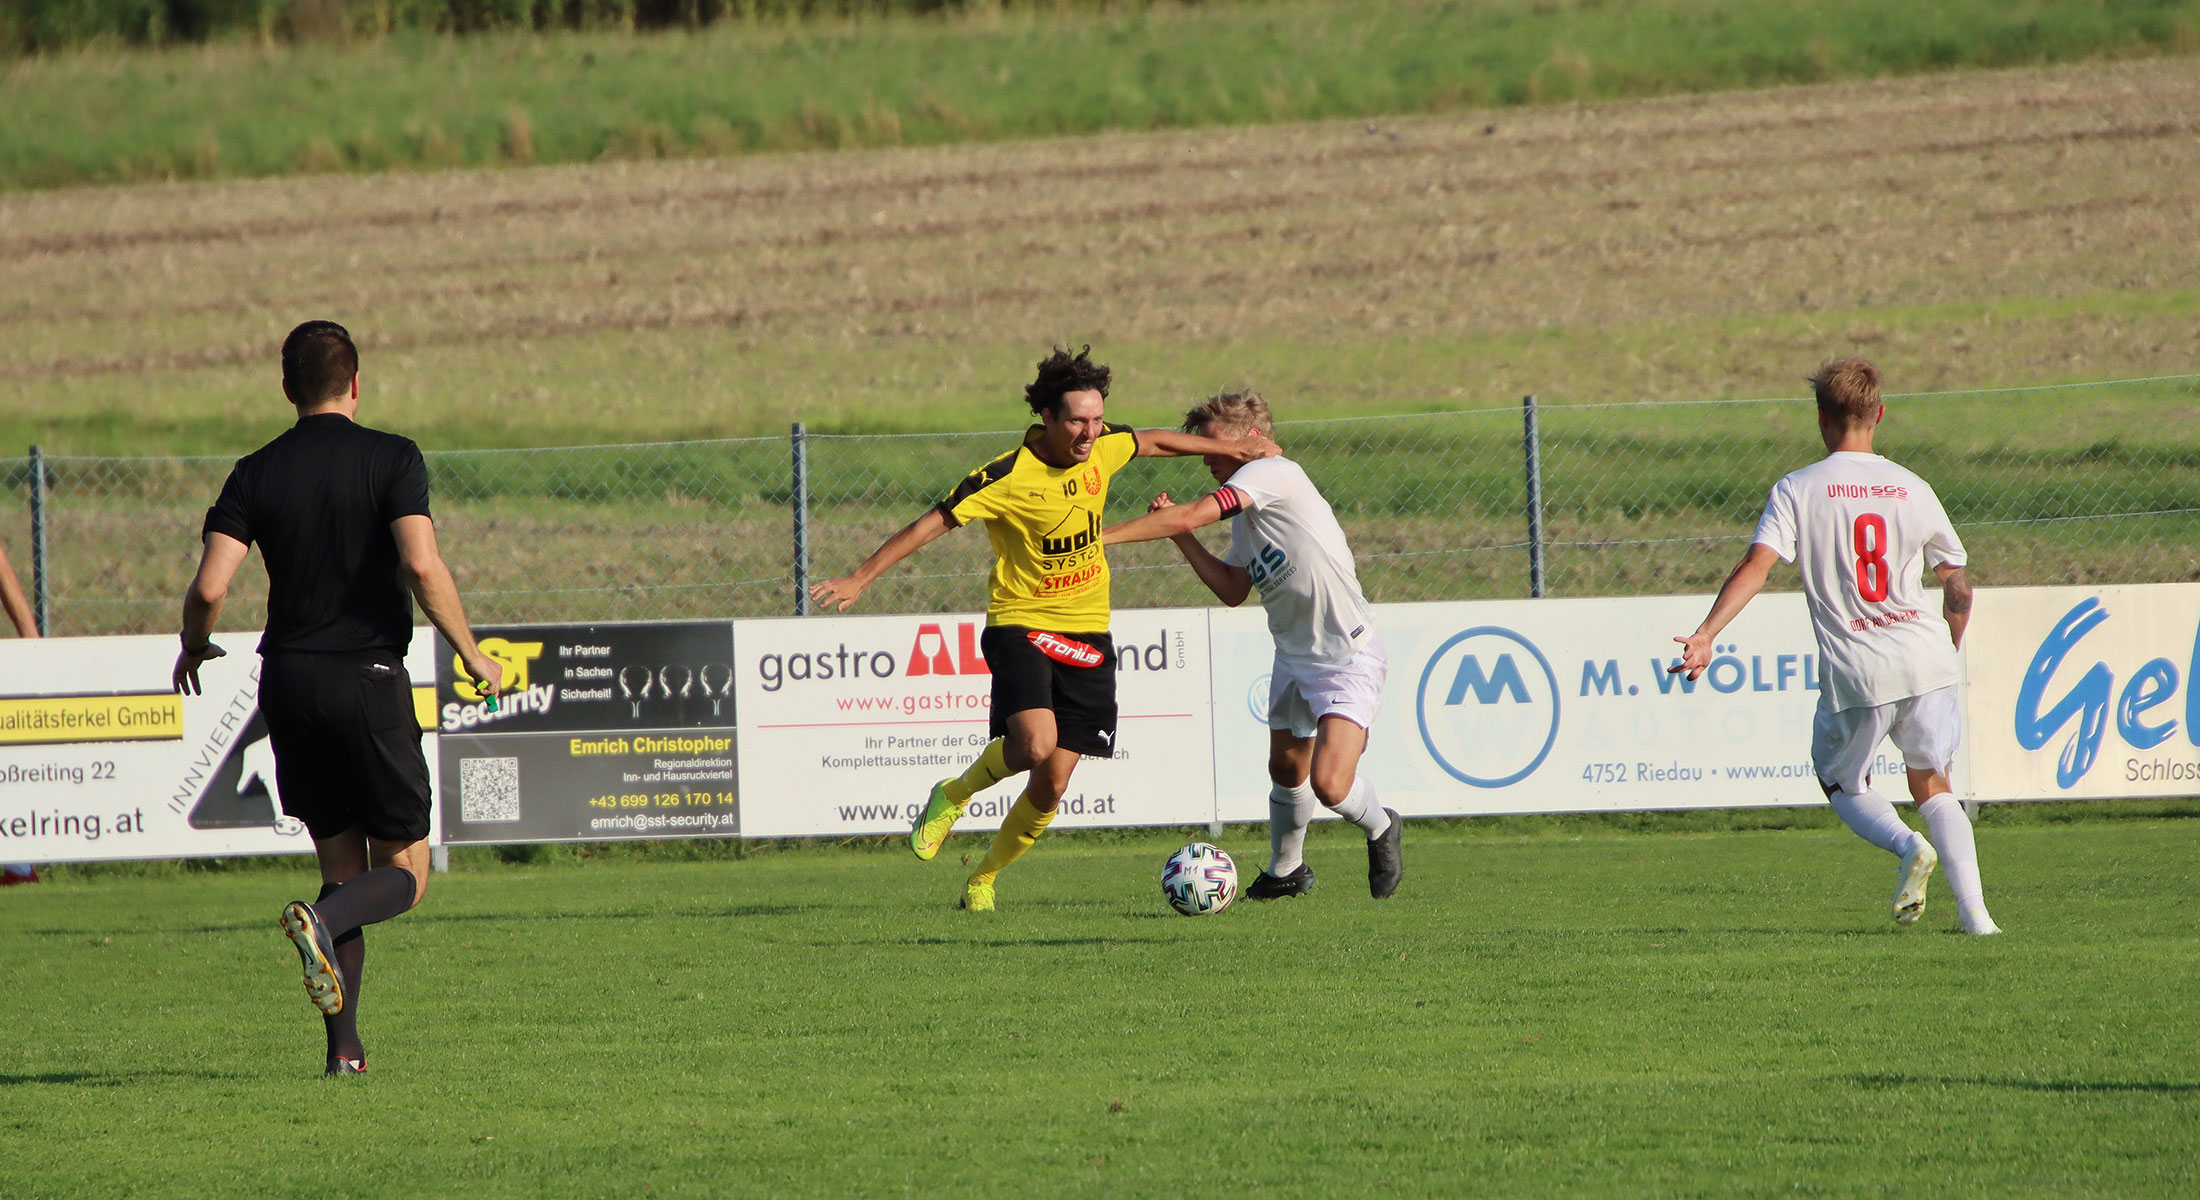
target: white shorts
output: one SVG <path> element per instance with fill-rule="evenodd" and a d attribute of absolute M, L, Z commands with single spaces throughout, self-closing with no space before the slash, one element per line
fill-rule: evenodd
<path fill-rule="evenodd" d="M 1291 665 L 1279 654 L 1273 662 L 1269 691 L 1268 724 L 1272 730 L 1286 730 L 1295 738 L 1313 738 L 1321 718 L 1335 714 L 1369 730 L 1378 712 L 1387 672 L 1387 657 L 1379 637 L 1371 631 L 1354 655 L 1340 664 Z"/>
<path fill-rule="evenodd" d="M 1882 705 L 1829 712 L 1822 709 L 1815 714 L 1812 753 L 1814 769 L 1821 782 L 1853 795 L 1868 789 L 1873 756 L 1882 738 L 1891 738 L 1910 769 L 1944 771 L 1951 765 L 1960 740 L 1961 724 L 1956 687 L 1952 685 Z"/>

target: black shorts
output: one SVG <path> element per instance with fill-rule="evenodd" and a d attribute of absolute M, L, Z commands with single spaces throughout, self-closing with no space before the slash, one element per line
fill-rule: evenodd
<path fill-rule="evenodd" d="M 1105 656 L 1101 663 L 1086 668 L 1051 658 L 1029 641 L 1030 628 L 1013 626 L 986 626 L 979 643 L 992 676 L 990 737 L 1004 736 L 1009 715 L 1031 709 L 1052 710 L 1057 724 L 1057 746 L 1088 755 L 1112 757 L 1117 719 L 1116 678 L 1117 659 L 1110 633 L 1064 633 L 1059 636 L 1096 648 Z"/>
<path fill-rule="evenodd" d="M 349 653 L 274 652 L 264 655 L 258 702 L 269 729 L 283 811 L 304 823 L 316 841 L 357 828 L 371 838 L 399 842 L 425 839 L 430 829 L 430 780 L 408 675 L 395 652 L 380 650 Z"/>

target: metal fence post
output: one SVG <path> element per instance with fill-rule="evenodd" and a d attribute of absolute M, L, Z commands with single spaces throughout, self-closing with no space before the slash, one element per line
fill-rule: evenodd
<path fill-rule="evenodd" d="M 1538 598 L 1545 596 L 1545 554 L 1537 397 L 1531 394 L 1523 397 L 1525 476 L 1531 597 Z"/>
<path fill-rule="evenodd" d="M 793 570 L 795 585 L 795 616 L 806 616 L 810 613 L 806 429 L 801 421 L 792 424 L 791 445 L 791 493 Z"/>
<path fill-rule="evenodd" d="M 34 445 L 29 448 L 32 598 L 35 625 L 41 638 L 50 635 L 47 559 L 47 485 L 44 455 L 40 446 Z"/>

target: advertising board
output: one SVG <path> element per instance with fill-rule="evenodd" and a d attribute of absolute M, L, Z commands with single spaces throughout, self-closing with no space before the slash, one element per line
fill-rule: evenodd
<path fill-rule="evenodd" d="M 475 633 L 484 654 L 503 665 L 506 691 L 493 711 L 463 675 L 448 644 L 436 640 L 436 720 L 440 737 L 443 833 L 446 843 L 505 843 L 735 835 L 739 821 L 735 789 L 732 623 L 720 621 L 478 627 Z"/>
<path fill-rule="evenodd" d="M 2002 588 L 1980 591 L 1967 641 L 1967 737 L 1977 748 L 1973 786 L 1980 797 L 1995 800 L 2049 800 L 2192 795 L 2200 792 L 2200 692 L 2192 678 L 2200 668 L 2200 583 L 2103 587 Z"/>
<path fill-rule="evenodd" d="M 1751 807 L 1824 803 L 1808 758 L 1818 685 L 1818 653 L 1800 594 L 1763 594 L 1722 634 L 1710 669 L 1694 683 L 1667 671 L 1679 653 L 1673 637 L 1693 631 L 1709 606 L 1708 596 L 1385 604 L 1376 606 L 1375 622 L 1390 662 L 1383 703 L 1362 768 L 1385 804 L 1408 816 Z M 1264 820 L 1267 814 L 1266 693 L 1273 652 L 1262 614 L 1251 606 L 1212 614 L 1218 807 L 1224 821 Z M 1902 779 L 1900 755 L 1883 743 L 1874 774 Z"/>
<path fill-rule="evenodd" d="M 201 695 L 178 696 L 169 681 L 178 646 L 173 635 L 0 641 L 0 861 L 64 862 L 313 852 L 303 826 L 282 814 L 272 749 L 257 704 L 260 657 L 252 651 L 260 635 L 256 631 L 220 633 L 215 640 L 230 653 L 200 667 Z M 416 681 L 433 675 L 429 639 L 418 630 L 405 665 Z M 418 686 L 415 705 L 425 715 L 432 693 Z M 435 751 L 431 734 L 424 749 L 432 763 Z"/>
<path fill-rule="evenodd" d="M 739 625 L 736 697 L 740 715 L 742 834 L 757 837 L 872 834 L 906 832 L 933 783 L 966 767 L 987 742 L 991 679 L 979 648 L 982 613 L 743 620 Z M 1204 610 L 1118 610 L 1111 630 L 1117 647 L 1119 723 L 1114 756 L 1084 760 L 1073 777 L 1056 828 L 1208 823 L 1213 816 L 1207 617 Z M 996 829 L 1023 783 L 1021 776 L 975 798 L 958 830 Z"/>

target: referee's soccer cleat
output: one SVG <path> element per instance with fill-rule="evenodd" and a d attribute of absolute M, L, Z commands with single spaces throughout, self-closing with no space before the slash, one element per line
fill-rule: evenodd
<path fill-rule="evenodd" d="M 341 1056 L 331 1056 L 324 1071 L 324 1078 L 359 1075 L 366 1073 L 366 1065 L 363 1058 L 354 1059 Z"/>
<path fill-rule="evenodd" d="M 1264 868 L 1254 881 L 1245 887 L 1244 894 L 1248 899 L 1263 900 L 1295 897 L 1311 891 L 1315 885 L 1315 877 L 1310 865 L 1303 862 L 1297 868 L 1278 877 Z"/>
<path fill-rule="evenodd" d="M 933 786 L 923 807 L 913 825 L 910 837 L 911 849 L 920 860 L 929 861 L 936 856 L 953 826 L 965 810 L 965 805 L 955 804 L 948 800 L 944 789 L 951 780 L 941 780 Z"/>
<path fill-rule="evenodd" d="M 1892 900 L 1893 917 L 1897 923 L 1907 925 L 1915 923 L 1925 909 L 1927 883 L 1938 862 L 1937 853 L 1924 835 L 1914 835 L 1911 846 L 1902 856 L 1898 874 L 1898 885 Z"/>
<path fill-rule="evenodd" d="M 995 910 L 995 889 L 992 883 L 982 883 L 971 882 L 966 885 L 965 893 L 957 905 L 960 909 L 977 912 L 991 912 Z"/>
<path fill-rule="evenodd" d="M 333 961 L 334 950 L 333 941 L 320 917 L 308 903 L 295 900 L 284 907 L 280 926 L 301 956 L 304 985 L 310 1000 L 323 1015 L 332 1016 L 342 1013 L 345 1002 L 341 977 Z"/>
<path fill-rule="evenodd" d="M 1401 848 L 1402 834 L 1402 818 L 1396 811 L 1385 807 L 1384 811 L 1391 819 L 1383 834 L 1368 841 L 1369 883 L 1371 896 L 1378 899 L 1391 897 L 1402 881 L 1403 871 Z"/>

